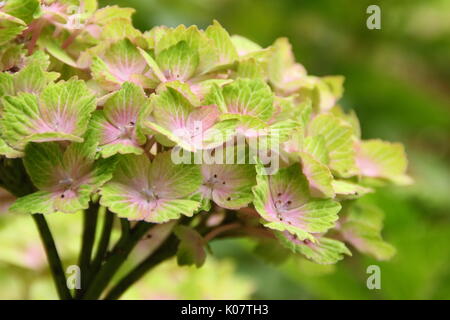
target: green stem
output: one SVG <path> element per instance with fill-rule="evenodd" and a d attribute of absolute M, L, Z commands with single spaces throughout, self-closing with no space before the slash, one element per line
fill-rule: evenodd
<path fill-rule="evenodd" d="M 79 265 L 81 272 L 81 289 L 77 291 L 76 298 L 80 297 L 85 292 L 88 282 L 90 271 L 91 259 L 95 238 L 96 229 L 99 206 L 99 204 L 92 201 L 88 209 L 84 211 L 83 216 L 83 227 L 82 242 L 79 260 Z"/>
<path fill-rule="evenodd" d="M 45 218 L 42 214 L 33 214 L 32 216 L 36 224 L 39 231 L 40 236 L 42 240 L 46 254 L 53 277 L 56 288 L 60 299 L 64 300 L 68 300 L 72 299 L 71 293 L 68 288 L 64 271 L 55 243 L 48 225 Z"/>
<path fill-rule="evenodd" d="M 127 236 L 122 236 L 113 250 L 113 251 L 89 286 L 86 293 L 82 298 L 88 300 L 98 299 L 120 267 L 121 267 L 124 262 L 138 242 L 149 230 L 154 224 L 143 222 L 138 222 L 135 227 L 131 230 Z"/>
<path fill-rule="evenodd" d="M 150 270 L 157 265 L 163 261 L 175 255 L 176 253 L 179 241 L 177 237 L 172 234 L 156 251 L 151 254 L 137 266 L 132 270 L 117 283 L 109 292 L 105 297 L 105 300 L 112 300 L 117 299 L 131 286 L 135 283 Z"/>
<path fill-rule="evenodd" d="M 107 209 L 104 214 L 104 221 L 102 230 L 99 242 L 94 260 L 93 260 L 91 269 L 92 269 L 91 275 L 97 273 L 101 266 L 101 265 L 105 258 L 107 253 L 113 225 L 114 219 L 114 214 Z"/>

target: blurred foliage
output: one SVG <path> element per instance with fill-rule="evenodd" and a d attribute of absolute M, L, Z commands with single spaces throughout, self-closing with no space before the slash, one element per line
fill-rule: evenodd
<path fill-rule="evenodd" d="M 391 188 L 366 197 L 365 201 L 375 204 L 386 212 L 384 238 L 397 247 L 397 254 L 391 261 L 379 262 L 357 254 L 334 266 L 319 266 L 302 259 L 291 258 L 281 264 L 270 264 L 253 254 L 255 244 L 249 240 L 217 240 L 212 245 L 214 260 L 210 255 L 204 268 L 176 268 L 173 261 L 165 263 L 141 281 L 137 287 L 127 293 L 126 298 L 156 298 L 205 299 L 218 298 L 307 299 L 450 299 L 450 172 L 450 63 L 450 2 L 446 0 L 371 0 L 314 0 L 137 0 L 105 1 L 101 5 L 117 4 L 135 8 L 134 25 L 143 30 L 162 24 L 173 26 L 180 24 L 206 26 L 215 18 L 232 34 L 241 34 L 265 46 L 270 45 L 277 37 L 286 36 L 291 40 L 297 59 L 310 73 L 320 75 L 341 74 L 346 77 L 343 107 L 356 110 L 362 124 L 364 139 L 376 137 L 404 143 L 410 160 L 409 170 L 415 181 L 414 185 L 403 190 Z M 0 298 L 54 298 L 54 292 L 49 276 L 43 264 L 43 255 L 31 217 L 0 216 Z M 66 265 L 75 259 L 73 255 L 78 244 L 80 223 L 78 215 L 51 218 L 65 260 Z M 377 3 L 381 8 L 382 30 L 366 29 L 366 7 Z M 367 266 L 377 264 L 381 269 L 381 290 L 367 290 Z"/>

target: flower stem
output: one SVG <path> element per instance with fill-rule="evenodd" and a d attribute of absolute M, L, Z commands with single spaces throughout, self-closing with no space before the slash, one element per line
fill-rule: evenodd
<path fill-rule="evenodd" d="M 91 275 L 98 272 L 105 257 L 107 253 L 109 243 L 112 229 L 114 220 L 114 214 L 107 209 L 104 213 L 104 221 L 102 230 L 100 238 L 95 257 L 92 263 L 91 271 Z"/>
<path fill-rule="evenodd" d="M 179 240 L 173 233 L 156 251 L 151 254 L 137 266 L 132 270 L 117 283 L 109 292 L 105 297 L 105 300 L 111 300 L 118 299 L 123 293 L 143 276 L 150 270 L 157 265 L 163 261 L 175 255 L 178 246 Z"/>
<path fill-rule="evenodd" d="M 85 294 L 82 298 L 86 300 L 98 299 L 113 277 L 129 255 L 138 242 L 149 230 L 154 224 L 143 222 L 142 221 L 137 223 L 133 229 L 129 231 L 129 234 L 121 237 L 109 257 L 93 280 L 89 285 Z"/>
<path fill-rule="evenodd" d="M 88 282 L 90 271 L 91 259 L 95 238 L 96 229 L 99 206 L 99 204 L 92 201 L 88 209 L 84 211 L 82 242 L 79 260 L 79 265 L 81 272 L 81 289 L 77 291 L 76 297 L 80 297 L 86 289 Z"/>
<path fill-rule="evenodd" d="M 32 216 L 36 224 L 39 231 L 40 236 L 42 240 L 54 281 L 60 299 L 64 300 L 68 300 L 72 299 L 71 293 L 68 288 L 64 271 L 56 246 L 52 235 L 46 220 L 42 214 L 33 214 Z"/>

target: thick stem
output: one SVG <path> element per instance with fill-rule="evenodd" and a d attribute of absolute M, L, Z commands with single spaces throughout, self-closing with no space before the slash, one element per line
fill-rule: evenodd
<path fill-rule="evenodd" d="M 137 266 L 132 270 L 117 283 L 109 292 L 105 297 L 105 300 L 111 300 L 118 299 L 123 293 L 143 276 L 150 270 L 157 265 L 163 261 L 175 255 L 176 253 L 179 242 L 178 238 L 172 234 L 155 252 L 151 254 Z"/>
<path fill-rule="evenodd" d="M 36 224 L 39 231 L 40 236 L 42 240 L 54 281 L 60 299 L 64 300 L 68 300 L 72 299 L 71 293 L 68 288 L 64 271 L 59 255 L 50 230 L 45 218 L 42 214 L 33 214 L 32 216 Z"/>
<path fill-rule="evenodd" d="M 76 297 L 80 297 L 85 291 L 88 283 L 91 263 L 91 259 L 95 238 L 96 229 L 99 206 L 99 204 L 92 201 L 88 209 L 84 211 L 82 242 L 79 260 L 79 265 L 81 272 L 81 288 L 82 289 L 78 290 Z"/>
<path fill-rule="evenodd" d="M 113 251 L 89 286 L 86 293 L 82 298 L 87 300 L 98 299 L 113 277 L 129 255 L 138 242 L 149 230 L 154 224 L 143 222 L 139 222 L 129 233 L 126 237 L 121 237 L 121 238 L 113 250 Z"/>

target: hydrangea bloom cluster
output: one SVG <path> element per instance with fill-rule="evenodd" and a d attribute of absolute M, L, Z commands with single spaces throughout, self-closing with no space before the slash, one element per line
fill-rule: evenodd
<path fill-rule="evenodd" d="M 98 9 L 95 0 L 12 0 L 0 3 L 0 151 L 3 169 L 0 179 L 2 187 L 18 197 L 8 210 L 33 214 L 74 213 L 99 205 L 121 218 L 150 224 L 179 225 L 171 229 L 180 240 L 178 251 L 179 262 L 201 265 L 205 255 L 204 249 L 213 237 L 249 235 L 278 248 L 286 248 L 318 263 L 334 263 L 351 253 L 347 245 L 379 259 L 389 259 L 395 250 L 381 238 L 382 212 L 361 203 L 356 199 L 387 183 L 406 184 L 411 180 L 406 174 L 407 162 L 402 145 L 378 140 L 362 140 L 358 119 L 354 113 L 345 111 L 338 103 L 343 93 L 343 76 L 310 76 L 303 66 L 295 61 L 291 46 L 287 39 L 281 37 L 266 49 L 241 36 L 229 34 L 216 20 L 206 30 L 182 25 L 175 28 L 159 26 L 143 33 L 133 27 L 131 17 L 134 10 L 112 6 Z M 174 161 L 174 150 L 193 160 L 196 154 L 224 150 L 226 146 L 238 146 L 247 153 L 241 158 L 235 148 L 230 162 Z M 8 165 L 21 161 L 33 185 L 32 191 L 21 192 L 8 177 Z M 255 143 L 266 148 L 271 159 L 276 159 L 277 168 L 267 173 L 268 162 L 257 152 L 250 152 Z"/>

